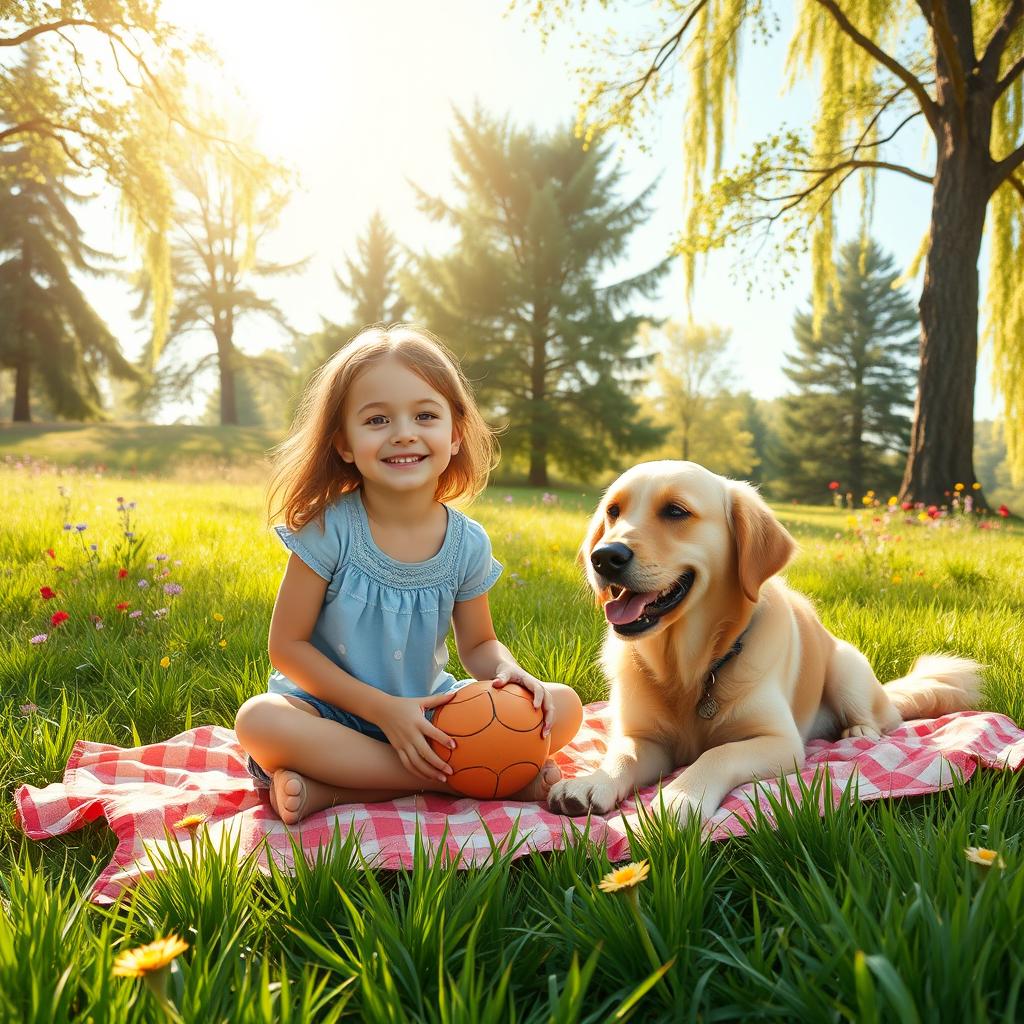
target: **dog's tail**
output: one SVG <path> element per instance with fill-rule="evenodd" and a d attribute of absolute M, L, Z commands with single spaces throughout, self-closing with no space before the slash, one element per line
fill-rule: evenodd
<path fill-rule="evenodd" d="M 904 720 L 931 718 L 974 707 L 980 697 L 982 665 L 972 660 L 953 656 L 925 655 L 918 657 L 908 674 L 885 685 L 885 692 Z"/>

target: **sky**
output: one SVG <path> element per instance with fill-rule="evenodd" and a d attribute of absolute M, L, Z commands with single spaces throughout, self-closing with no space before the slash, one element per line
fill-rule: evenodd
<path fill-rule="evenodd" d="M 216 91 L 236 87 L 255 124 L 259 147 L 295 170 L 299 186 L 278 230 L 267 240 L 266 258 L 283 262 L 309 257 L 304 273 L 265 285 L 298 331 L 318 330 L 322 317 L 342 322 L 349 309 L 333 278 L 373 210 L 380 209 L 401 243 L 415 251 L 444 248 L 438 229 L 417 210 L 410 180 L 429 192 L 452 195 L 449 141 L 453 108 L 469 112 L 474 103 L 519 125 L 548 129 L 573 122 L 579 97 L 579 33 L 600 32 L 600 9 L 591 4 L 574 25 L 557 30 L 545 45 L 521 6 L 510 11 L 504 0 L 292 0 L 286 5 L 261 0 L 163 0 L 165 18 L 204 35 L 223 59 L 222 69 L 195 73 Z M 692 306 L 688 306 L 679 267 L 665 280 L 660 300 L 645 308 L 655 316 L 722 325 L 733 331 L 729 355 L 734 384 L 766 399 L 791 389 L 782 371 L 785 351 L 793 351 L 792 322 L 796 309 L 806 307 L 810 288 L 809 258 L 786 288 L 772 292 L 765 285 L 774 278 L 767 248 L 763 278 L 734 280 L 732 252 L 715 253 L 700 270 Z M 682 223 L 684 89 L 660 105 L 642 133 L 645 149 L 628 139 L 612 137 L 624 172 L 621 196 L 626 200 L 657 180 L 651 220 L 636 232 L 627 259 L 613 270 L 616 280 L 657 263 L 667 252 Z M 725 157 L 727 167 L 753 142 L 781 125 L 807 123 L 815 106 L 810 85 L 783 93 L 783 64 L 790 31 L 789 4 L 778 4 L 781 27 L 771 44 L 748 46 L 742 55 L 737 114 Z M 930 189 L 898 174 L 879 178 L 873 235 L 902 268 L 913 258 L 928 223 Z M 127 315 L 134 302 L 121 283 L 110 280 L 90 285 L 90 296 L 133 356 L 142 348 L 145 329 Z M 83 212 L 82 221 L 94 246 L 124 252 L 127 247 L 112 196 L 106 196 Z M 263 320 L 241 321 L 236 338 L 247 352 L 283 344 L 281 331 Z M 979 364 L 975 414 L 980 420 L 995 415 L 987 356 Z M 859 194 L 854 186 L 839 216 L 844 238 L 856 230 Z M 931 159 L 918 134 L 901 155 L 909 164 L 930 172 Z M 161 420 L 191 419 L 206 402 L 201 397 L 166 409 Z M 916 302 L 920 279 L 909 286 Z"/>

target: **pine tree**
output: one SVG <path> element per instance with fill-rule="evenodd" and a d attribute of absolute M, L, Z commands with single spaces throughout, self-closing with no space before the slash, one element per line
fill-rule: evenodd
<path fill-rule="evenodd" d="M 852 492 L 858 499 L 869 489 L 891 494 L 898 490 L 909 439 L 918 340 L 916 335 L 917 313 L 905 290 L 892 288 L 897 276 L 892 260 L 872 241 L 863 246 L 855 240 L 840 248 L 838 302 L 831 299 L 816 336 L 812 311 L 798 313 L 793 324 L 798 352 L 788 355 L 784 372 L 799 390 L 783 399 L 785 429 L 783 469 L 794 497 L 822 499 L 831 480 L 839 481 L 843 492 Z"/>
<path fill-rule="evenodd" d="M 121 353 L 118 342 L 76 284 L 73 273 L 102 274 L 104 255 L 86 244 L 71 205 L 88 198 L 74 193 L 64 180 L 69 172 L 69 159 L 53 139 L 27 138 L 21 148 L 3 153 L 0 163 L 0 365 L 15 372 L 13 420 L 30 421 L 32 385 L 41 386 L 55 415 L 77 419 L 95 419 L 103 416 L 99 379 L 103 371 L 123 379 L 137 379 L 138 374 Z M 4 112 L 7 118 L 31 120 L 32 104 L 42 98 L 49 86 L 37 53 L 30 49 L 21 65 L 7 71 L 7 84 L 24 106 Z"/>
<path fill-rule="evenodd" d="M 577 476 L 609 465 L 614 453 L 635 450 L 656 441 L 659 432 L 639 415 L 633 395 L 646 358 L 631 351 L 644 316 L 629 309 L 635 296 L 651 298 L 668 267 L 667 261 L 614 285 L 598 283 L 624 254 L 633 231 L 649 217 L 651 187 L 625 203 L 616 195 L 622 172 L 612 165 L 610 147 L 597 139 L 587 146 L 568 129 L 541 136 L 531 130 L 516 130 L 477 111 L 471 120 L 459 114 L 452 140 L 460 205 L 419 192 L 421 206 L 433 219 L 450 223 L 459 232 L 455 246 L 445 257 L 422 256 L 408 287 L 416 312 L 456 350 L 489 416 L 509 421 L 501 445 L 506 454 L 526 456 L 530 485 L 546 486 L 550 459 Z"/>

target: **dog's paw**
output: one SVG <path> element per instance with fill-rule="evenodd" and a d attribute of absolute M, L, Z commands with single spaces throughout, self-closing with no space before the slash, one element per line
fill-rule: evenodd
<path fill-rule="evenodd" d="M 688 793 L 666 789 L 662 793 L 666 813 L 674 817 L 682 828 L 693 818 L 702 816 L 700 803 L 695 801 Z M 658 799 L 655 798 L 654 806 L 658 807 Z"/>
<path fill-rule="evenodd" d="M 582 816 L 590 813 L 605 815 L 614 809 L 618 803 L 616 791 L 610 780 L 599 775 L 594 775 L 559 781 L 551 789 L 548 795 L 548 808 L 554 812 L 571 816 Z"/>
<path fill-rule="evenodd" d="M 843 730 L 841 734 L 841 738 L 866 738 L 872 740 L 877 740 L 881 738 L 882 733 L 871 725 L 855 725 Z"/>

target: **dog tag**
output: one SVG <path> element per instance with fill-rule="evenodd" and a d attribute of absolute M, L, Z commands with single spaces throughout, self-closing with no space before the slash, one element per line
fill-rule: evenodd
<path fill-rule="evenodd" d="M 715 717 L 718 712 L 719 708 L 718 704 L 714 697 L 709 694 L 705 694 L 699 702 L 696 709 L 699 716 L 705 720 L 709 720 Z"/>

